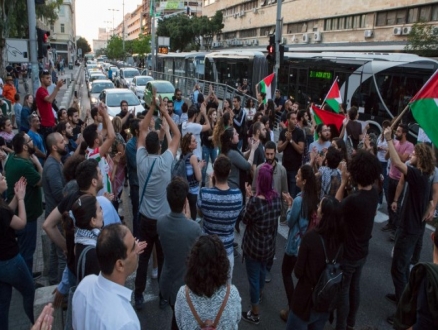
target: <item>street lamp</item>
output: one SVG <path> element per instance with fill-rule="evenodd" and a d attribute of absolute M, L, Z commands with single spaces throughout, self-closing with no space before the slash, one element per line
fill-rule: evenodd
<path fill-rule="evenodd" d="M 114 34 L 114 12 L 116 11 L 120 11 L 117 9 L 108 9 L 108 10 L 113 12 L 113 36 Z"/>

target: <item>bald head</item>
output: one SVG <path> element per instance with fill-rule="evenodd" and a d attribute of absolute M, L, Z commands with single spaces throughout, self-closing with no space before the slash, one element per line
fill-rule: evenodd
<path fill-rule="evenodd" d="M 63 155 L 65 146 L 63 137 L 60 133 L 56 132 L 49 134 L 46 139 L 47 146 L 47 150 L 52 154 L 59 154 Z"/>

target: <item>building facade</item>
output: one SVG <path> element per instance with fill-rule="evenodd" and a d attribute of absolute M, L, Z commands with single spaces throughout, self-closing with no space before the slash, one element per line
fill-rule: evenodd
<path fill-rule="evenodd" d="M 335 0 L 283 0 L 282 7 L 283 26 L 282 31 L 282 42 L 288 46 L 290 50 L 299 49 L 304 51 L 309 50 L 323 50 L 402 51 L 406 45 L 407 37 L 414 23 L 422 21 L 438 25 L 438 2 L 427 0 L 411 0 L 407 3 L 393 0 L 373 0 L 367 1 Z M 211 17 L 218 11 L 222 11 L 224 18 L 224 28 L 221 35 L 215 40 L 214 47 L 219 48 L 267 45 L 269 41 L 269 34 L 274 33 L 275 29 L 277 6 L 277 0 L 204 0 L 202 14 Z"/>
<path fill-rule="evenodd" d="M 50 42 L 53 53 L 57 56 L 52 60 L 55 61 L 62 59 L 67 63 L 73 63 L 76 59 L 76 33 L 75 0 L 64 0 L 58 10 L 58 19 L 53 25 L 49 25 L 51 34 L 50 35 Z"/>

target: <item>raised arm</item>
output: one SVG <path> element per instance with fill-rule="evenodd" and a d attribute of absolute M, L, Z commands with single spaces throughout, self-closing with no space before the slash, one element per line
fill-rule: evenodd
<path fill-rule="evenodd" d="M 172 153 L 175 158 L 177 151 L 181 137 L 181 134 L 176 124 L 169 115 L 167 110 L 163 103 L 162 101 L 161 103 L 161 96 L 160 98 L 160 111 L 163 117 L 166 119 L 167 123 L 170 127 L 171 132 L 173 136 L 173 137 L 169 143 L 168 148 Z"/>
<path fill-rule="evenodd" d="M 108 114 L 107 108 L 106 104 L 105 106 L 102 102 L 100 103 L 99 104 L 99 112 L 103 118 L 104 121 L 106 125 L 107 130 L 107 134 L 106 139 L 100 148 L 99 147 L 100 152 L 100 156 L 103 157 L 107 154 L 112 145 L 115 140 L 115 132 L 110 118 Z"/>
<path fill-rule="evenodd" d="M 153 88 L 152 95 L 152 101 L 148 111 L 147 111 L 146 115 L 142 120 L 140 123 L 139 128 L 138 147 L 145 147 L 145 139 L 148 132 L 151 120 L 152 117 L 156 107 L 155 101 L 156 99 L 156 90 L 157 89 Z"/>

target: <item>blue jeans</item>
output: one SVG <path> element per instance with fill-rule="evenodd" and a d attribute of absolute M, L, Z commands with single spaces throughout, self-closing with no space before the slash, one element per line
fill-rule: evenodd
<path fill-rule="evenodd" d="M 395 289 L 396 301 L 398 302 L 409 279 L 409 267 L 411 259 L 413 256 L 414 252 L 418 239 L 422 239 L 424 232 L 423 230 L 421 233 L 415 234 L 408 234 L 404 232 L 401 228 L 397 228 L 395 241 L 392 261 L 391 268 L 391 274 L 393 282 Z"/>
<path fill-rule="evenodd" d="M 23 307 L 25 312 L 31 323 L 34 323 L 33 306 L 35 291 L 34 284 L 31 272 L 29 272 L 28 268 L 22 256 L 18 253 L 16 256 L 8 260 L 0 260 L 0 329 L 8 329 L 8 323 L 9 309 L 12 296 L 12 289 L 13 287 L 20 292 L 23 298 Z"/>
<path fill-rule="evenodd" d="M 355 261 L 351 261 L 345 260 L 343 264 L 343 276 L 339 304 L 337 310 L 337 318 L 336 330 L 345 330 L 347 326 L 351 327 L 355 326 L 356 315 L 359 307 L 360 299 L 360 281 L 362 269 L 367 259 L 365 258 Z"/>
<path fill-rule="evenodd" d="M 296 176 L 298 171 L 287 171 L 288 189 L 290 194 L 292 198 L 295 198 L 296 196 L 300 191 L 300 190 L 296 185 Z"/>
<path fill-rule="evenodd" d="M 388 163 L 380 161 L 381 167 L 381 174 L 382 174 L 384 178 L 383 183 L 383 191 L 380 193 L 379 198 L 379 203 L 382 204 L 383 200 L 383 195 L 384 193 L 388 204 L 388 194 L 387 196 L 389 180 L 387 168 Z"/>
<path fill-rule="evenodd" d="M 289 330 L 323 330 L 325 325 L 329 319 L 330 313 L 322 313 L 316 312 L 312 310 L 310 314 L 309 321 L 305 321 L 296 315 L 291 311 L 289 313 L 286 329 Z"/>
<path fill-rule="evenodd" d="M 245 256 L 245 262 L 246 268 L 250 289 L 250 297 L 252 305 L 259 305 L 260 295 L 263 290 L 265 282 L 266 270 L 267 262 L 256 261 Z"/>
<path fill-rule="evenodd" d="M 202 158 L 205 162 L 205 165 L 202 170 L 202 182 L 206 184 L 206 176 L 207 168 L 209 163 L 209 159 L 210 159 L 212 164 L 214 163 L 217 156 L 217 148 L 211 148 L 204 146 L 202 146 Z"/>
<path fill-rule="evenodd" d="M 37 222 L 37 220 L 32 221 L 28 219 L 26 226 L 22 229 L 16 231 L 16 234 L 19 247 L 19 251 L 25 262 L 31 274 L 32 274 L 33 270 L 33 258 L 36 247 Z"/>

